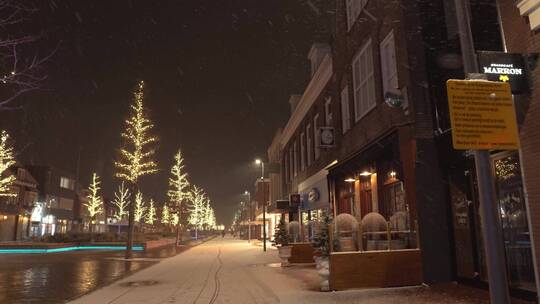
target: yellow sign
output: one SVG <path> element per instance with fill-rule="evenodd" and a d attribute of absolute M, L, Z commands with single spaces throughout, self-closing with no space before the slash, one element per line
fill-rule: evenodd
<path fill-rule="evenodd" d="M 504 150 L 519 149 L 519 143 L 516 116 L 509 83 L 478 80 L 447 80 L 447 86 L 448 100 L 452 130 L 453 149 L 464 150 L 474 149 L 479 150 L 499 149 Z"/>

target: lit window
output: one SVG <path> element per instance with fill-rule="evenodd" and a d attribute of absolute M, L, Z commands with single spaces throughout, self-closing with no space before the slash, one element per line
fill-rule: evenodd
<path fill-rule="evenodd" d="M 71 179 L 65 177 L 61 177 L 60 182 L 60 187 L 66 189 L 74 190 L 74 181 Z"/>
<path fill-rule="evenodd" d="M 371 39 L 366 42 L 362 48 L 354 58 L 353 61 L 353 83 L 354 87 L 355 121 L 358 121 L 367 113 L 376 106 L 373 62 L 371 42 Z"/>
<path fill-rule="evenodd" d="M 349 99 L 349 95 L 348 86 L 346 86 L 341 92 L 341 104 L 342 124 L 342 131 L 343 133 L 347 132 L 350 128 L 350 118 Z"/>

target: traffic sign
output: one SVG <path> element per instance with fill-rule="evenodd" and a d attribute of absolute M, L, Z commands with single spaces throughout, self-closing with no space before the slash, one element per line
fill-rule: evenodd
<path fill-rule="evenodd" d="M 519 142 L 516 116 L 509 83 L 478 80 L 447 80 L 447 86 L 448 100 L 452 130 L 453 149 L 464 150 L 474 149 L 479 150 L 488 150 L 492 149 L 507 150 L 519 149 Z"/>

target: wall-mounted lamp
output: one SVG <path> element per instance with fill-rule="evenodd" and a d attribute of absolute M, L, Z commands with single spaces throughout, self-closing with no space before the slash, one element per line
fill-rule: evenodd
<path fill-rule="evenodd" d="M 360 175 L 365 177 L 373 175 L 372 174 L 372 173 L 368 171 L 363 171 L 365 172 L 360 173 Z"/>
<path fill-rule="evenodd" d="M 357 180 L 353 178 L 348 178 L 343 181 L 350 183 L 353 183 Z"/>

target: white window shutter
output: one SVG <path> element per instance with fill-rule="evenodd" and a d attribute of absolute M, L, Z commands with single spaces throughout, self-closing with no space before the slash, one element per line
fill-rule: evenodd
<path fill-rule="evenodd" d="M 381 65 L 383 80 L 383 93 L 394 91 L 396 91 L 399 87 L 397 71 L 397 65 L 396 54 L 395 41 L 393 32 L 391 32 L 383 41 L 380 46 L 381 50 Z"/>

